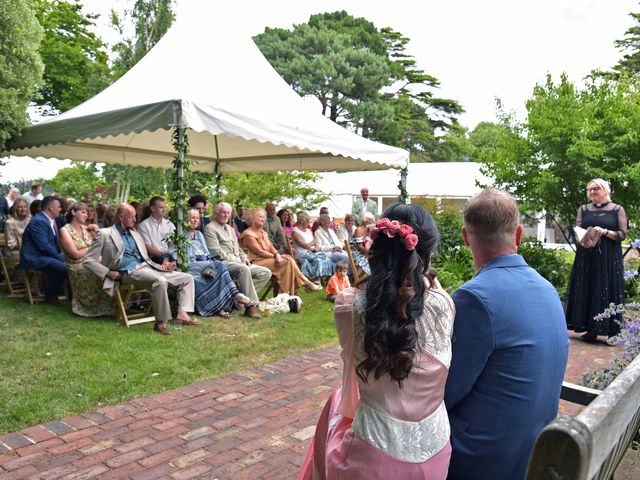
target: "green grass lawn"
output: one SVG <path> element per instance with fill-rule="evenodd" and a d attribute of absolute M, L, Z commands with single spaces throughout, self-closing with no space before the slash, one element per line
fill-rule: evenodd
<path fill-rule="evenodd" d="M 173 330 L 168 338 L 152 332 L 152 324 L 135 325 L 129 329 L 109 318 L 85 319 L 71 314 L 69 302 L 59 306 L 37 305 L 31 306 L 23 299 L 0 298 L 0 366 L 2 374 L 0 381 L 0 432 L 14 431 L 32 425 L 171 389 L 209 378 L 271 362 L 306 351 L 336 344 L 337 339 L 332 318 L 332 304 L 326 301 L 324 292 L 301 293 L 304 302 L 301 314 L 279 314 L 256 321 L 235 313 L 230 319 L 202 318 L 203 326 Z"/>

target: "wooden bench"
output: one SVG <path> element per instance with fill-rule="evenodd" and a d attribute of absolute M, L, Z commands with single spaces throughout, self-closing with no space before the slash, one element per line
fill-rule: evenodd
<path fill-rule="evenodd" d="M 561 399 L 587 406 L 581 413 L 574 417 L 561 415 L 543 429 L 536 440 L 526 474 L 526 480 L 593 480 L 610 480 L 630 444 L 640 427 L 640 355 L 603 391 L 595 390 L 563 382 Z"/>

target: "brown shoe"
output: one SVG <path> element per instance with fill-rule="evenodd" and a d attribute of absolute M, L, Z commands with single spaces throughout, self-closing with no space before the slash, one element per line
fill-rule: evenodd
<path fill-rule="evenodd" d="M 261 317 L 255 305 L 253 305 L 245 309 L 245 315 L 251 318 L 256 319 L 260 319 Z"/>
<path fill-rule="evenodd" d="M 61 304 L 60 300 L 59 300 L 58 296 L 52 295 L 47 295 L 45 298 L 45 303 L 51 304 L 53 305 L 57 305 Z"/>
<path fill-rule="evenodd" d="M 199 321 L 191 318 L 187 319 L 178 319 L 176 320 L 177 322 L 183 324 L 181 325 L 194 326 L 201 325 L 202 322 Z"/>
<path fill-rule="evenodd" d="M 169 329 L 165 323 L 163 322 L 156 322 L 154 325 L 153 330 L 161 334 L 162 335 L 171 335 L 171 333 Z"/>

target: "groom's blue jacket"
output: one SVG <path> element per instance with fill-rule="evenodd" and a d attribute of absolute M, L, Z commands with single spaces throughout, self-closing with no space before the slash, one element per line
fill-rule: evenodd
<path fill-rule="evenodd" d="M 473 279 L 466 283 L 452 295 L 456 308 L 451 366 L 445 390 L 445 400 L 451 424 L 452 454 L 448 478 L 454 480 L 467 479 L 490 480 L 518 480 L 524 477 L 534 440 L 542 428 L 557 416 L 560 392 L 567 362 L 569 342 L 562 305 L 554 287 L 527 264 L 521 256 L 513 254 L 496 257 L 483 266 Z"/>

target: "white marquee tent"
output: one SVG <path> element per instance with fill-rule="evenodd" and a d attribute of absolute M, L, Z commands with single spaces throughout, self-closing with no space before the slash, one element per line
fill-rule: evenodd
<path fill-rule="evenodd" d="M 365 139 L 340 127 L 316 111 L 286 84 L 264 57 L 248 35 L 230 38 L 228 34 L 212 26 L 210 15 L 205 10 L 179 19 L 165 36 L 134 68 L 105 90 L 73 109 L 44 122 L 29 127 L 9 146 L 12 155 L 170 168 L 175 153 L 171 139 L 175 126 L 186 127 L 189 143 L 189 158 L 197 162 L 191 170 L 209 172 L 285 170 L 359 170 L 407 167 L 409 160 L 409 152 Z M 225 20 L 217 17 L 215 24 Z"/>

